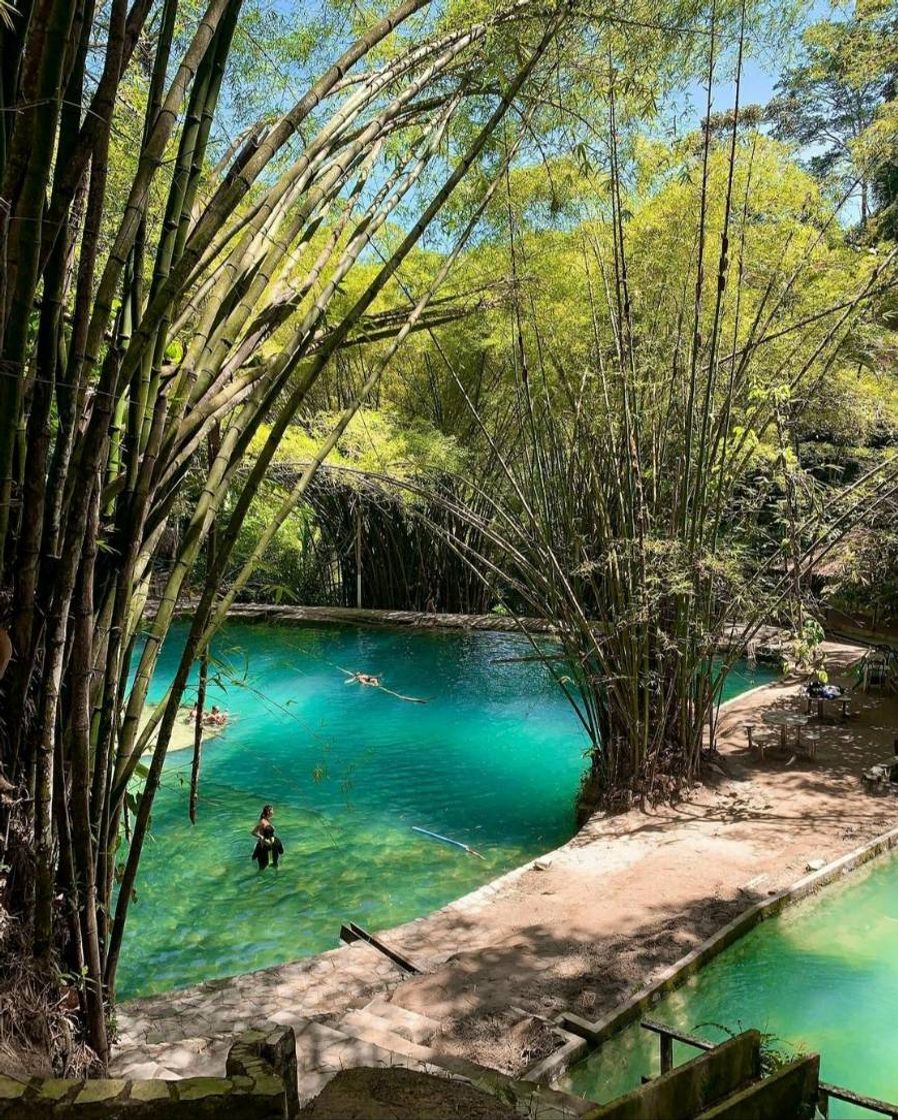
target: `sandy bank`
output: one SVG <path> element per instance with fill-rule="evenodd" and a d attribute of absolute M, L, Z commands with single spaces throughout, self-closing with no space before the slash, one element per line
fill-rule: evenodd
<path fill-rule="evenodd" d="M 195 723 L 190 717 L 190 709 L 186 707 L 181 707 L 171 734 L 168 753 L 194 748 Z M 221 726 L 203 726 L 203 740 L 204 744 L 221 735 L 225 728 Z M 142 734 L 150 719 L 152 708 L 146 707 L 142 713 L 139 724 L 139 733 Z M 152 745 L 144 753 L 144 757 L 151 755 L 153 750 Z M 151 745 L 155 743 L 155 735 L 150 740 Z"/>

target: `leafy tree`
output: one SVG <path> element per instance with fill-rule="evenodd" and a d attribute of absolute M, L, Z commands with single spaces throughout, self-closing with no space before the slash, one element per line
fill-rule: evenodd
<path fill-rule="evenodd" d="M 677 158 L 659 161 L 656 181 L 641 175 L 642 194 L 627 190 L 627 173 L 612 169 L 609 213 L 564 232 L 530 236 L 526 256 L 533 270 L 519 336 L 534 359 L 530 381 L 518 381 L 511 441 L 478 409 L 491 438 L 492 468 L 479 474 L 505 481 L 496 488 L 470 487 L 469 521 L 480 528 L 487 547 L 472 562 L 501 569 L 514 608 L 553 620 L 566 658 L 549 661 L 593 741 L 592 767 L 582 806 L 629 804 L 633 798 L 667 798 L 699 774 L 702 747 L 727 666 L 764 622 L 778 616 L 803 633 L 808 575 L 819 558 L 898 490 L 894 460 L 875 461 L 849 485 L 826 493 L 803 469 L 794 447 L 806 413 L 833 376 L 837 387 L 853 370 L 860 315 L 894 283 L 894 260 L 856 250 L 848 244 L 817 184 L 789 159 L 782 145 L 753 133 L 714 145 L 708 129 L 700 152 L 688 141 Z M 743 624 L 718 672 L 712 666 L 735 621 Z M 539 245 L 552 247 L 540 261 Z"/>
<path fill-rule="evenodd" d="M 783 73 L 776 87 L 776 96 L 767 108 L 777 137 L 793 142 L 808 153 L 808 165 L 814 174 L 836 185 L 839 191 L 849 190 L 857 183 L 861 226 L 866 228 L 873 204 L 888 204 L 888 187 L 883 195 L 883 152 L 878 159 L 871 158 L 870 130 L 876 126 L 884 105 L 893 98 L 898 54 L 895 42 L 898 17 L 894 3 L 875 2 L 858 5 L 855 14 L 845 21 L 824 20 L 814 24 L 803 35 L 803 60 Z"/>

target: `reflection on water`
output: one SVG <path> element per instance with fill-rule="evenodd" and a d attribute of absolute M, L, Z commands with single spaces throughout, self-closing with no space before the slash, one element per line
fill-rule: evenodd
<path fill-rule="evenodd" d="M 532 652 L 524 639 L 508 634 L 430 632 L 330 626 L 278 627 L 228 624 L 217 642 L 209 700 L 230 712 L 228 727 L 204 751 L 197 826 L 187 820 L 190 750 L 170 754 L 153 812 L 152 838 L 145 846 L 119 972 L 119 995 L 125 998 L 283 962 L 334 946 L 341 922 L 352 919 L 372 928 L 385 928 L 421 915 L 566 840 L 573 830 L 573 803 L 587 745 L 579 723 L 544 668 L 539 663 L 498 661 Z M 264 802 L 276 805 L 275 823 L 287 851 L 277 871 L 258 872 L 252 861 L 250 831 Z M 395 693 L 427 699 L 427 704 L 412 704 L 346 680 L 344 671 L 376 673 Z M 161 696 L 174 670 L 179 644 L 176 632 L 164 650 L 152 695 Z M 457 839 L 482 852 L 483 861 L 411 831 L 414 824 Z M 739 676 L 730 688 L 740 692 L 755 680 Z"/>

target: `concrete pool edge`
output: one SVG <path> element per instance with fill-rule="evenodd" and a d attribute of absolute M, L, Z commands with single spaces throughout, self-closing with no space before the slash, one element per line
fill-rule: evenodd
<path fill-rule="evenodd" d="M 752 905 L 675 963 L 662 970 L 656 979 L 625 1002 L 598 1020 L 590 1021 L 571 1012 L 562 1012 L 555 1020 L 556 1027 L 567 1036 L 562 1046 L 524 1071 L 522 1079 L 550 1085 L 565 1073 L 570 1066 L 636 1020 L 736 941 L 764 921 L 776 916 L 791 905 L 804 899 L 873 861 L 898 849 L 898 827 L 895 827 L 771 896 Z M 572 1043 L 574 1036 L 581 1041 L 579 1048 Z"/>
<path fill-rule="evenodd" d="M 231 604 L 227 616 L 230 620 L 300 626 L 306 624 L 355 625 L 386 628 L 461 631 L 510 632 L 556 635 L 558 627 L 550 620 L 531 616 L 516 616 L 509 613 L 474 614 L 420 611 L 379 608 L 270 604 L 251 601 Z M 756 660 L 768 665 L 780 659 L 782 642 L 786 631 L 781 627 L 765 624 L 756 633 Z M 721 631 L 715 648 L 720 652 L 743 646 L 738 624 L 733 624 Z M 186 599 L 175 604 L 174 619 L 191 618 L 199 600 Z M 148 600 L 143 615 L 149 619 L 154 618 L 159 606 L 158 600 Z"/>

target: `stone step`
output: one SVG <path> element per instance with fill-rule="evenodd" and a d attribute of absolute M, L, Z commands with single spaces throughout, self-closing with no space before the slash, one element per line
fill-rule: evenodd
<path fill-rule="evenodd" d="M 328 1026 L 313 1020 L 299 1020 L 293 1023 L 297 1039 L 297 1056 L 299 1095 L 303 1106 L 319 1094 L 327 1083 L 341 1070 L 361 1067 L 376 1068 L 403 1067 L 446 1077 L 446 1071 L 410 1054 L 403 1053 L 399 1047 L 429 1055 L 428 1051 L 384 1030 L 371 1031 L 365 1026 Z"/>
<path fill-rule="evenodd" d="M 318 1022 L 307 1020 L 293 1022 L 297 1040 L 297 1068 L 300 1103 L 304 1106 L 317 1096 L 334 1076 L 342 1070 L 360 1067 L 385 1067 L 402 1063 L 390 1052 L 370 1043 Z"/>
<path fill-rule="evenodd" d="M 393 1032 L 412 1042 L 420 1044 L 430 1043 L 433 1038 L 441 1032 L 441 1023 L 417 1012 L 406 1009 L 379 996 L 370 1002 L 363 1010 L 385 1021 Z"/>
<path fill-rule="evenodd" d="M 369 1038 L 363 1037 L 362 1032 L 368 1028 L 341 1024 L 330 1026 L 311 1020 L 297 1022 L 294 1026 L 297 1042 L 297 1058 L 300 1069 L 329 1070 L 359 1066 L 404 1065 L 418 1069 L 423 1064 L 420 1055 L 430 1056 L 430 1052 L 386 1031 L 372 1032 Z M 419 1054 L 407 1055 L 387 1047 L 386 1042 L 401 1044 L 407 1050 L 419 1050 Z"/>
<path fill-rule="evenodd" d="M 110 1066 L 110 1076 L 125 1079 L 143 1079 L 156 1078 L 172 1080 L 187 1077 L 205 1076 L 218 1077 L 223 1076 L 227 1055 L 233 1039 L 229 1036 L 185 1038 L 163 1043 L 135 1045 L 115 1050 Z"/>
<path fill-rule="evenodd" d="M 347 1012 L 336 1025 L 338 1030 L 370 1043 L 392 1053 L 421 1062 L 428 1063 L 432 1061 L 433 1055 L 431 1050 L 396 1033 L 392 1028 L 392 1024 L 366 1010 L 361 1009 Z"/>

